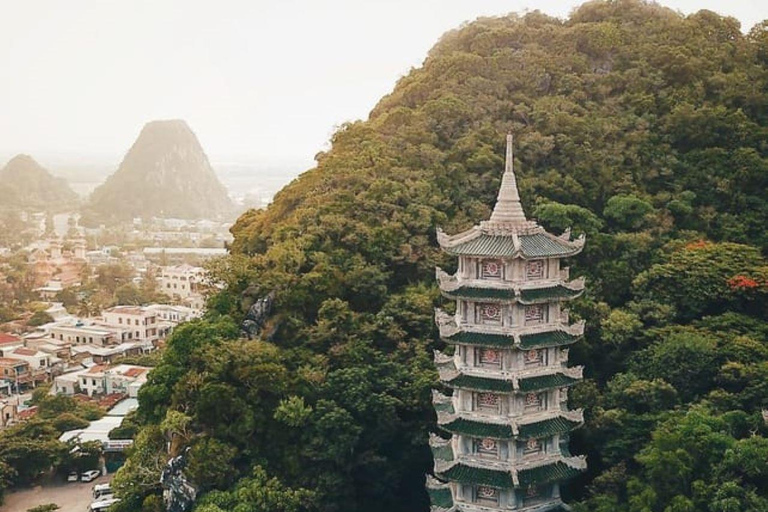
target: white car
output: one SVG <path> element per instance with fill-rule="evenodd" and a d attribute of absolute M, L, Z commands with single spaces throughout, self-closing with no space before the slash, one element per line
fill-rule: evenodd
<path fill-rule="evenodd" d="M 67 482 L 76 482 L 79 480 L 79 476 L 77 472 L 70 472 L 67 477 Z"/>
<path fill-rule="evenodd" d="M 88 508 L 88 512 L 105 512 L 114 504 L 119 502 L 121 500 L 118 498 L 112 498 L 91 503 Z"/>
<path fill-rule="evenodd" d="M 90 482 L 97 478 L 102 473 L 98 470 L 90 470 L 81 474 L 81 478 L 80 478 L 82 482 Z"/>

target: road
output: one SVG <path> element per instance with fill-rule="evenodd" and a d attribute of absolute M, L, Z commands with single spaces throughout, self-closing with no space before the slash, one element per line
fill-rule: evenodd
<path fill-rule="evenodd" d="M 0 512 L 25 512 L 30 508 L 40 505 L 55 503 L 60 507 L 59 512 L 86 512 L 88 506 L 92 501 L 92 488 L 95 484 L 108 483 L 113 476 L 108 474 L 88 483 L 48 483 L 42 486 L 38 486 L 31 488 L 10 492 L 6 494 L 4 505 L 0 506 Z"/>

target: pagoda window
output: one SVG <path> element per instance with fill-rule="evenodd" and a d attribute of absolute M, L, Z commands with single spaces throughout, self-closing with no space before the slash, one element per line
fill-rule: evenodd
<path fill-rule="evenodd" d="M 523 443 L 520 443 L 523 457 L 534 457 L 545 454 L 545 444 L 542 440 L 534 438 L 530 438 Z"/>
<path fill-rule="evenodd" d="M 534 505 L 550 499 L 554 488 L 550 485 L 546 486 L 535 486 L 531 485 L 522 492 L 523 504 L 524 507 Z"/>
<path fill-rule="evenodd" d="M 488 458 L 499 459 L 500 448 L 499 443 L 496 439 L 488 438 L 474 439 L 474 453 L 481 457 Z"/>
<path fill-rule="evenodd" d="M 526 305 L 524 311 L 525 325 L 536 325 L 546 323 L 548 314 L 548 305 L 544 304 L 534 304 L 532 305 Z"/>
<path fill-rule="evenodd" d="M 475 487 L 474 498 L 474 502 L 479 504 L 494 505 L 498 506 L 500 499 L 500 491 L 498 488 L 487 486 L 479 485 Z"/>
<path fill-rule="evenodd" d="M 476 351 L 476 366 L 496 368 L 500 368 L 502 361 L 502 350 L 486 348 L 478 348 Z"/>
<path fill-rule="evenodd" d="M 493 393 L 477 393 L 475 396 L 475 410 L 487 412 L 499 413 L 500 409 L 501 401 L 500 395 Z"/>
<path fill-rule="evenodd" d="M 545 260 L 533 260 L 526 263 L 526 279 L 528 280 L 543 279 L 545 276 Z"/>
<path fill-rule="evenodd" d="M 502 310 L 500 304 L 486 303 L 481 303 L 476 305 L 476 321 L 478 324 L 489 325 L 502 325 Z"/>
<path fill-rule="evenodd" d="M 541 366 L 546 364 L 545 350 L 541 349 L 532 349 L 525 352 L 523 356 L 525 366 L 530 367 Z"/>
<path fill-rule="evenodd" d="M 525 412 L 538 411 L 544 409 L 545 405 L 545 393 L 527 393 L 524 397 L 524 406 Z"/>
<path fill-rule="evenodd" d="M 501 260 L 495 259 L 483 259 L 479 265 L 479 271 L 478 273 L 481 279 L 500 280 L 503 275 L 503 265 Z"/>

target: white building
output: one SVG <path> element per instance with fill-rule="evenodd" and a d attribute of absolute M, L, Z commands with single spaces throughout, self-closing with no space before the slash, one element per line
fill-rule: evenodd
<path fill-rule="evenodd" d="M 87 325 L 83 322 L 78 320 L 58 322 L 45 327 L 49 338 L 74 345 L 89 344 L 103 346 L 114 345 L 122 341 L 126 329 L 117 329 L 106 326 L 92 325 Z"/>
<path fill-rule="evenodd" d="M 133 398 L 138 397 L 138 390 L 146 381 L 148 372 L 152 369 L 146 367 L 122 364 L 112 367 L 105 365 L 97 365 L 82 372 L 77 372 L 79 390 L 91 396 L 95 394 L 106 394 L 121 393 Z M 60 388 L 68 391 L 68 385 L 71 381 L 71 377 L 61 381 Z"/>
<path fill-rule="evenodd" d="M 162 292 L 178 300 L 182 300 L 187 298 L 194 294 L 200 294 L 202 290 L 202 285 L 205 275 L 205 271 L 202 267 L 198 267 L 187 264 L 161 267 L 158 279 L 160 288 Z"/>
<path fill-rule="evenodd" d="M 103 324 L 114 327 L 126 329 L 128 334 L 127 339 L 135 341 L 145 341 L 154 342 L 160 339 L 158 328 L 158 321 L 157 314 L 149 308 L 136 306 L 115 306 L 104 311 L 102 315 Z M 125 336 L 122 341 L 126 341 Z"/>

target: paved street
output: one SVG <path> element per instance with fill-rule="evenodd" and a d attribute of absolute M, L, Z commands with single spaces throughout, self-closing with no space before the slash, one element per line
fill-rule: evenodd
<path fill-rule="evenodd" d="M 1 512 L 25 512 L 30 508 L 40 505 L 51 503 L 59 504 L 61 512 L 86 512 L 88 506 L 92 501 L 92 487 L 98 483 L 105 483 L 111 481 L 112 475 L 106 475 L 99 478 L 89 483 L 53 483 L 13 492 L 6 494 L 5 502 L 0 508 Z"/>

